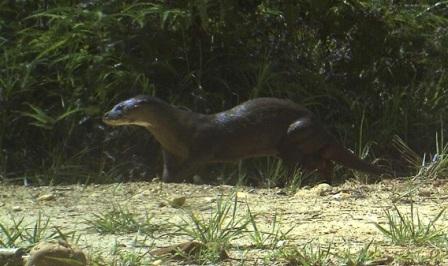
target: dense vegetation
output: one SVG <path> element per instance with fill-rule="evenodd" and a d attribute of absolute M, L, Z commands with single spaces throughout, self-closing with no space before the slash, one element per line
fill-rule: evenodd
<path fill-rule="evenodd" d="M 178 105 L 202 112 L 213 112 L 230 107 L 249 98 L 261 96 L 285 97 L 306 105 L 331 125 L 329 129 L 342 141 L 357 152 L 376 151 L 373 155 L 391 159 L 399 159 L 391 144 L 393 135 L 398 135 L 420 154 L 434 150 L 436 132 L 441 131 L 448 106 L 448 12 L 447 1 L 400 1 L 374 0 L 370 1 L 308 0 L 286 1 L 264 0 L 177 1 L 99 0 L 70 1 L 66 0 L 14 0 L 0 2 L 0 176 L 4 179 L 31 177 L 35 180 L 74 181 L 122 179 L 153 173 L 161 163 L 156 144 L 144 130 L 133 128 L 110 129 L 101 123 L 101 115 L 116 102 L 137 94 L 152 94 Z"/>

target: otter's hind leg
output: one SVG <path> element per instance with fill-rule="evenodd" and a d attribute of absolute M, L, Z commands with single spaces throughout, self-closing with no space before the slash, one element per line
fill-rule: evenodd
<path fill-rule="evenodd" d="M 301 165 L 304 170 L 308 172 L 316 170 L 318 174 L 330 183 L 333 175 L 333 163 L 329 160 L 325 159 L 320 156 L 321 149 L 326 146 L 329 141 L 331 141 L 331 137 L 319 123 L 313 122 L 311 118 L 307 117 L 308 118 L 297 120 L 289 126 L 285 137 L 279 146 L 279 156 L 289 165 Z"/>
<path fill-rule="evenodd" d="M 332 161 L 324 159 L 318 154 L 314 154 L 314 155 L 305 156 L 302 162 L 303 169 L 307 172 L 310 172 L 317 171 L 317 173 L 320 177 L 325 179 L 327 183 L 332 184 L 333 180 L 334 170 L 334 164 Z"/>

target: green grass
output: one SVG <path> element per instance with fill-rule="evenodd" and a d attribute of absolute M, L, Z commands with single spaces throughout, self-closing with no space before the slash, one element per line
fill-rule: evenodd
<path fill-rule="evenodd" d="M 11 223 L 0 222 L 0 248 L 11 248 L 20 247 L 29 250 L 38 243 L 42 241 L 59 239 L 71 243 L 76 243 L 79 241 L 80 235 L 75 232 L 64 232 L 59 228 L 51 226 L 51 219 L 48 217 L 44 217 L 40 212 L 33 223 L 26 223 L 23 216 L 22 218 L 11 217 Z"/>
<path fill-rule="evenodd" d="M 36 183 L 84 182 L 86 177 L 93 182 L 109 182 L 130 172 L 140 175 L 160 165 L 157 145 L 141 134 L 134 134 L 127 130 L 110 129 L 101 123 L 101 115 L 118 101 L 137 94 L 151 94 L 196 111 L 209 113 L 226 109 L 253 97 L 273 96 L 291 99 L 310 108 L 341 141 L 360 155 L 368 153 L 386 158 L 397 155 L 390 147 L 392 136 L 399 135 L 421 154 L 426 152 L 441 121 L 446 125 L 448 75 L 446 71 L 448 54 L 446 42 L 448 20 L 445 15 L 445 2 L 435 3 L 419 2 L 412 5 L 387 1 L 335 1 L 322 4 L 301 0 L 296 3 L 284 3 L 264 0 L 254 3 L 200 1 L 180 3 L 135 1 L 131 3 L 94 1 L 81 6 L 71 1 L 43 1 L 32 5 L 22 1 L 11 1 L 0 4 L 0 151 L 1 178 L 7 180 L 25 176 Z M 444 167 L 440 156 L 424 156 L 429 175 L 447 176 L 439 170 Z M 278 177 L 276 161 L 261 163 L 265 179 Z M 136 167 L 137 161 L 147 163 L 149 167 Z M 247 40 L 244 44 L 234 40 Z"/>
<path fill-rule="evenodd" d="M 10 226 L 0 222 L 0 247 L 5 248 L 12 248 L 17 247 L 19 246 L 21 241 L 22 241 L 22 235 L 24 231 L 22 227 L 23 218 L 17 221 L 15 220 L 14 219 L 13 226 Z"/>
<path fill-rule="evenodd" d="M 406 250 L 400 254 L 395 257 L 395 262 L 400 265 L 416 265 L 435 266 L 442 265 L 446 260 L 448 256 L 447 255 L 446 250 L 439 249 L 435 248 L 431 248 L 430 251 L 426 250 L 422 250 L 410 249 Z"/>
<path fill-rule="evenodd" d="M 86 221 L 90 226 L 98 232 L 102 234 L 117 234 L 134 233 L 138 232 L 149 235 L 153 235 L 153 233 L 160 229 L 161 226 L 153 223 L 152 220 L 153 216 L 146 214 L 143 218 L 139 219 L 138 215 L 130 211 L 122 206 L 118 206 L 114 205 L 110 211 L 105 211 L 98 214 L 94 214 L 94 218 Z"/>
<path fill-rule="evenodd" d="M 301 247 L 295 246 L 290 246 L 281 248 L 275 251 L 265 258 L 268 263 L 277 262 L 283 262 L 287 265 L 308 266 L 319 266 L 330 265 L 332 264 L 331 255 L 331 244 L 326 247 L 316 244 L 309 243 Z"/>
<path fill-rule="evenodd" d="M 156 260 L 147 253 L 149 252 L 138 252 L 120 249 L 120 248 L 116 246 L 111 250 L 110 254 L 106 254 L 95 251 L 90 251 L 89 265 L 96 266 L 131 266 L 152 265 Z"/>
<path fill-rule="evenodd" d="M 180 235 L 184 235 L 203 244 L 205 248 L 202 248 L 195 258 L 189 258 L 195 261 L 203 263 L 206 262 L 215 263 L 223 259 L 223 255 L 230 246 L 232 240 L 241 237 L 245 231 L 249 222 L 248 216 L 237 217 L 239 205 L 237 195 L 232 195 L 227 197 L 221 196 L 217 198 L 216 205 L 208 215 L 199 214 L 193 211 L 189 212 L 183 220 L 183 224 L 177 225 Z"/>
<path fill-rule="evenodd" d="M 277 213 L 274 213 L 271 224 L 269 225 L 270 229 L 269 231 L 265 231 L 260 229 L 260 225 L 256 221 L 256 216 L 251 211 L 249 205 L 247 205 L 247 210 L 250 221 L 250 226 L 248 226 L 248 233 L 251 240 L 255 248 L 262 249 L 273 249 L 280 246 L 280 244 L 288 239 L 288 235 L 294 228 L 294 226 L 282 230 L 283 226 L 278 220 L 278 216 Z"/>
<path fill-rule="evenodd" d="M 362 266 L 371 264 L 375 263 L 376 259 L 385 259 L 380 256 L 381 255 L 378 251 L 376 247 L 372 247 L 373 241 L 370 241 L 370 242 L 354 253 L 351 248 L 348 248 L 343 251 L 341 255 L 337 254 L 336 255 L 343 263 L 343 265 L 352 266 Z"/>
<path fill-rule="evenodd" d="M 382 232 L 384 236 L 390 239 L 394 244 L 406 246 L 411 245 L 421 246 L 434 244 L 440 241 L 446 233 L 442 230 L 436 227 L 436 223 L 442 216 L 446 209 L 443 209 L 434 217 L 427 222 L 421 218 L 418 212 L 411 203 L 410 209 L 410 213 L 406 214 L 399 210 L 395 204 L 392 210 L 385 210 L 384 213 L 386 217 L 386 223 L 384 226 L 377 223 L 374 224 L 380 232 Z"/>
<path fill-rule="evenodd" d="M 415 151 L 410 147 L 398 136 L 394 136 L 393 143 L 396 148 L 400 153 L 401 155 L 406 161 L 410 167 L 416 173 L 415 176 L 417 178 L 430 179 L 440 178 L 444 178 L 448 177 L 448 143 L 445 142 L 444 136 L 443 123 L 442 124 L 440 132 L 436 132 L 435 137 L 434 152 L 431 154 L 426 154 L 426 153 L 421 156 Z"/>

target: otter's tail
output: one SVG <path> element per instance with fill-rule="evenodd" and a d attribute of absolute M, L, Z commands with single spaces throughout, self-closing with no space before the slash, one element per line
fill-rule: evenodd
<path fill-rule="evenodd" d="M 357 156 L 341 145 L 332 143 L 327 145 L 323 148 L 321 153 L 321 157 L 325 159 L 334 161 L 340 164 L 349 168 L 363 172 L 369 173 L 377 175 L 388 174 L 383 170 L 357 157 Z"/>

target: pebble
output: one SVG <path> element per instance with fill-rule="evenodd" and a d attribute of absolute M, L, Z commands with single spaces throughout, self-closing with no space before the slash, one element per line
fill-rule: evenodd
<path fill-rule="evenodd" d="M 22 207 L 18 206 L 13 206 L 12 209 L 12 211 L 17 212 L 21 211 L 24 209 Z"/>
<path fill-rule="evenodd" d="M 45 194 L 40 196 L 36 199 L 39 201 L 48 201 L 55 200 L 55 198 L 56 198 L 54 194 Z"/>
<path fill-rule="evenodd" d="M 186 201 L 186 197 L 185 196 L 174 198 L 172 199 L 168 202 L 171 207 L 176 208 L 182 207 L 185 203 Z"/>
<path fill-rule="evenodd" d="M 249 197 L 249 194 L 244 192 L 237 192 L 236 194 L 237 198 L 246 199 Z"/>
<path fill-rule="evenodd" d="M 322 183 L 322 184 L 317 185 L 309 190 L 314 193 L 317 196 L 323 196 L 327 195 L 332 192 L 333 189 L 332 186 L 326 183 Z"/>
<path fill-rule="evenodd" d="M 351 194 L 349 193 L 344 192 L 340 192 L 340 193 L 335 194 L 331 196 L 332 199 L 337 200 L 342 200 L 347 199 L 351 197 Z"/>

